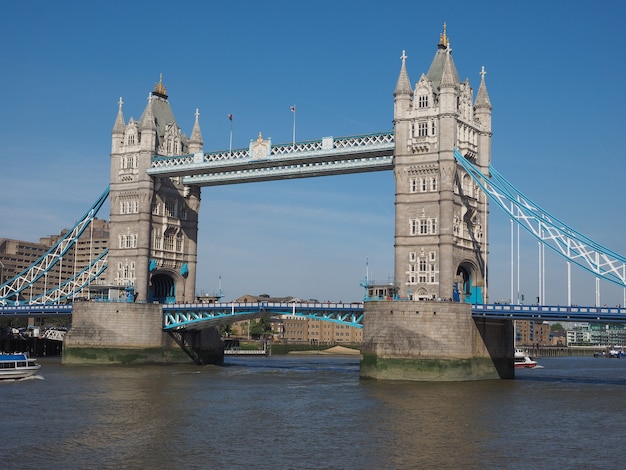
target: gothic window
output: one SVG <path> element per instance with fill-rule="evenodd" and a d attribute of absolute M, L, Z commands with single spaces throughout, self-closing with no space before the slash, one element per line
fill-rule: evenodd
<path fill-rule="evenodd" d="M 416 252 L 410 252 L 409 255 L 409 260 L 413 262 L 416 260 Z"/>
<path fill-rule="evenodd" d="M 427 264 L 425 259 L 421 259 L 419 265 L 419 271 L 422 272 L 426 272 L 427 268 Z"/>
<path fill-rule="evenodd" d="M 158 234 L 155 234 L 154 241 L 154 247 L 155 249 L 160 250 L 162 247 L 162 236 Z"/>
<path fill-rule="evenodd" d="M 433 262 L 436 260 L 436 253 L 434 252 L 429 252 L 429 259 L 432 263 Z"/>
<path fill-rule="evenodd" d="M 164 237 L 164 250 L 171 251 L 175 250 L 174 249 L 174 238 L 172 235 L 166 234 Z"/>
<path fill-rule="evenodd" d="M 422 236 L 423 235 L 428 233 L 428 220 L 426 219 L 421 219 L 419 225 L 419 232 Z"/>
<path fill-rule="evenodd" d="M 178 233 L 177 237 L 176 238 L 176 252 L 182 252 L 183 248 L 183 240 L 182 233 Z"/>
<path fill-rule="evenodd" d="M 165 212 L 168 217 L 176 217 L 176 206 L 175 201 L 169 200 L 168 199 L 165 203 Z"/>
<path fill-rule="evenodd" d="M 436 122 L 434 121 L 432 121 L 431 126 L 431 135 L 434 136 L 436 135 Z"/>
<path fill-rule="evenodd" d="M 430 233 L 432 234 L 436 234 L 437 232 L 437 219 L 435 218 L 431 219 L 430 220 Z"/>
<path fill-rule="evenodd" d="M 135 136 L 134 134 L 130 134 L 129 136 L 128 134 L 128 140 L 127 144 L 130 145 L 134 145 L 135 143 Z"/>
<path fill-rule="evenodd" d="M 429 105 L 428 95 L 421 95 L 420 97 L 419 95 L 418 106 L 420 108 L 427 108 Z"/>
<path fill-rule="evenodd" d="M 409 224 L 410 222 L 410 235 L 415 235 L 417 234 L 417 230 L 418 224 L 416 219 L 410 219 Z"/>
<path fill-rule="evenodd" d="M 414 193 L 417 192 L 418 188 L 418 182 L 417 178 L 411 178 L 410 181 L 410 192 Z"/>
<path fill-rule="evenodd" d="M 432 177 L 431 180 L 431 185 L 430 189 L 432 192 L 436 192 L 438 189 L 438 181 L 436 177 Z"/>
<path fill-rule="evenodd" d="M 419 122 L 418 125 L 418 136 L 422 137 L 426 137 L 428 134 L 428 123 L 426 122 Z"/>
<path fill-rule="evenodd" d="M 152 206 L 152 214 L 155 215 L 160 215 L 160 203 L 156 201 L 155 201 Z"/>

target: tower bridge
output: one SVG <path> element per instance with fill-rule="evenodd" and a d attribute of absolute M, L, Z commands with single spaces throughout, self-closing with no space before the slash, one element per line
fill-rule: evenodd
<path fill-rule="evenodd" d="M 110 358 L 112 350 L 148 361 L 166 360 L 171 343 L 165 331 L 176 332 L 174 339 L 199 362 L 220 362 L 224 357 L 214 325 L 228 316 L 226 307 L 193 306 L 195 296 L 199 213 L 202 187 L 375 171 L 394 171 L 395 182 L 394 281 L 389 291 L 394 301 L 370 299 L 341 316 L 341 306 L 321 308 L 326 319 L 363 325 L 361 376 L 387 379 L 458 380 L 513 377 L 513 319 L 529 315 L 553 315 L 613 318 L 623 312 L 578 312 L 553 309 L 534 311 L 510 306 L 509 310 L 489 304 L 488 277 L 488 218 L 490 197 L 542 242 L 568 260 L 609 281 L 625 286 L 626 259 L 573 231 L 518 192 L 491 166 L 492 108 L 482 67 L 476 95 L 468 79 L 461 81 L 451 54 L 450 39 L 443 29 L 430 68 L 413 83 L 409 78 L 406 53 L 402 53 L 399 73 L 393 93 L 393 131 L 274 145 L 260 133 L 247 149 L 205 152 L 198 112 L 189 138 L 183 133 L 174 116 L 162 78 L 154 88 L 140 119 L 125 121 L 121 97 L 112 132 L 110 190 L 110 229 L 108 250 L 71 282 L 63 285 L 63 297 L 74 295 L 90 283 L 101 282 L 119 288 L 132 288 L 136 303 L 81 302 L 72 308 L 73 327 L 66 337 L 64 362 L 85 362 L 87 357 Z M 32 268 L 0 286 L 0 302 L 6 304 L 26 297 L 27 289 L 57 262 L 78 234 L 74 229 L 68 239 Z M 232 307 L 231 316 L 268 314 L 267 305 L 256 309 Z M 46 303 L 62 300 L 60 286 L 31 301 Z M 144 334 L 140 346 L 131 342 L 140 332 Z M 314 316 L 315 307 L 308 307 L 303 310 Z M 93 207 L 82 220 L 93 218 Z"/>

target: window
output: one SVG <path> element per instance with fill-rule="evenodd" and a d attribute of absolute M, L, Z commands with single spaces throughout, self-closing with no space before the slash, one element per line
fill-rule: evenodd
<path fill-rule="evenodd" d="M 430 190 L 435 193 L 438 189 L 438 181 L 436 177 L 432 177 L 431 180 L 431 186 Z"/>
<path fill-rule="evenodd" d="M 425 259 L 421 259 L 419 265 L 419 271 L 422 272 L 426 272 L 427 270 L 427 264 Z"/>
<path fill-rule="evenodd" d="M 418 191 L 418 182 L 417 178 L 411 178 L 410 181 L 410 192 L 414 193 Z"/>
<path fill-rule="evenodd" d="M 422 178 L 420 179 L 421 187 L 421 192 L 426 192 L 427 190 L 427 182 L 426 178 Z"/>
<path fill-rule="evenodd" d="M 176 217 L 176 205 L 174 201 L 169 200 L 165 202 L 165 212 L 168 217 Z"/>
<path fill-rule="evenodd" d="M 428 134 L 428 123 L 426 122 L 419 122 L 418 125 L 418 136 L 421 137 L 426 137 Z"/>
<path fill-rule="evenodd" d="M 409 221 L 410 227 L 409 231 L 411 235 L 420 235 L 437 234 L 437 218 L 429 218 L 423 217 L 419 219 L 410 219 Z M 415 253 L 411 253 L 410 256 L 415 256 Z M 411 258 L 412 261 L 416 258 Z"/>
<path fill-rule="evenodd" d="M 428 95 L 420 95 L 418 99 L 418 107 L 421 108 L 427 108 L 429 104 Z"/>
<path fill-rule="evenodd" d="M 416 252 L 410 252 L 409 255 L 409 260 L 412 262 L 416 260 Z"/>
<path fill-rule="evenodd" d="M 428 219 L 421 219 L 419 225 L 419 233 L 423 235 L 428 233 Z"/>

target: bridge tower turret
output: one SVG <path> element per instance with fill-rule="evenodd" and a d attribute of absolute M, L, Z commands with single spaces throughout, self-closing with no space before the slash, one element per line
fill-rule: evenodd
<path fill-rule="evenodd" d="M 395 151 L 394 168 L 396 182 L 395 255 L 395 279 L 400 295 L 413 300 L 454 299 L 463 302 L 481 302 L 486 300 L 487 226 L 487 199 L 455 160 L 454 153 L 455 149 L 487 172 L 491 157 L 491 107 L 486 90 L 483 70 L 480 88 L 475 107 L 472 102 L 472 89 L 468 80 L 461 82 L 452 57 L 450 44 L 445 24 L 438 47 L 428 72 L 411 88 L 406 69 L 406 57 L 403 52 L 400 74 L 394 94 Z"/>
<path fill-rule="evenodd" d="M 185 186 L 180 178 L 151 177 L 147 173 L 153 157 L 183 155 L 194 152 L 202 152 L 202 139 L 197 112 L 191 139 L 182 133 L 173 115 L 162 78 L 149 96 L 147 105 L 138 122 L 131 117 L 128 123 L 124 122 L 121 97 L 117 116 L 112 133 L 110 188 L 110 227 L 107 282 L 113 285 L 134 287 L 137 301 L 181 302 L 194 300 L 196 276 L 198 215 L 200 200 L 200 187 Z"/>

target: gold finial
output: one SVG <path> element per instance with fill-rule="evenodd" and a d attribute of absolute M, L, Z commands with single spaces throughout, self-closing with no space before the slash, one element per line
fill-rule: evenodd
<path fill-rule="evenodd" d="M 159 83 L 155 85 L 153 93 L 163 96 L 167 97 L 166 91 L 166 87 L 163 85 L 162 80 L 162 73 L 160 73 L 160 76 Z"/>
<path fill-rule="evenodd" d="M 439 45 L 445 47 L 446 49 L 449 45 L 449 40 L 447 36 L 447 25 L 445 21 L 443 24 L 443 33 L 440 34 L 440 40 Z"/>
<path fill-rule="evenodd" d="M 258 143 L 262 143 L 263 142 L 263 138 L 261 130 L 258 135 L 257 141 Z"/>

